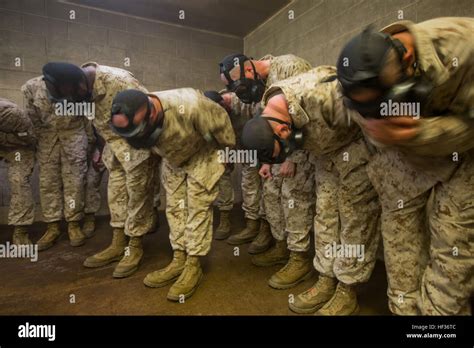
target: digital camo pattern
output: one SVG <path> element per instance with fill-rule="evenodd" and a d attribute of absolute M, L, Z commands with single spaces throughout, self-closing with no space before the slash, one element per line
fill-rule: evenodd
<path fill-rule="evenodd" d="M 37 148 L 37 158 L 39 165 L 40 197 L 42 211 L 45 222 L 60 221 L 63 217 L 68 221 L 78 221 L 82 219 L 84 214 L 84 195 L 87 166 L 87 148 L 88 140 L 85 127 L 87 120 L 83 115 L 68 116 L 57 114 L 54 104 L 50 102 L 45 84 L 41 76 L 28 80 L 21 88 L 25 98 L 25 109 L 33 124 L 38 141 Z"/>
<path fill-rule="evenodd" d="M 241 171 L 242 179 L 241 187 L 242 189 L 242 207 L 245 213 L 245 217 L 251 219 L 256 220 L 260 218 L 261 180 L 255 167 L 249 170 L 249 165 L 243 162 Z M 241 149 L 241 137 L 243 128 L 246 122 L 261 111 L 261 103 L 245 104 L 234 93 L 223 90 L 220 94 L 228 93 L 231 97 L 231 103 L 230 107 L 231 111 L 229 115 L 230 119 L 235 135 L 237 149 Z M 232 209 L 234 198 L 234 191 L 230 177 L 231 172 L 227 168 L 219 182 L 219 195 L 216 203 L 220 210 L 228 210 Z"/>
<path fill-rule="evenodd" d="M 283 236 L 287 236 L 287 240 L 289 244 L 289 249 L 295 251 L 301 251 L 309 247 L 309 237 L 310 225 L 307 220 L 311 220 L 314 214 L 314 210 L 308 208 L 314 205 L 314 190 L 308 191 L 308 187 L 305 188 L 299 184 L 302 182 L 315 182 L 308 177 L 313 171 L 310 169 L 311 163 L 306 161 L 309 155 L 301 151 L 296 151 L 287 159 L 296 165 L 296 171 L 298 177 L 286 178 L 279 177 L 280 165 L 277 164 L 272 166 L 272 172 L 275 177 L 271 180 L 266 180 L 263 185 L 263 205 L 266 217 L 271 227 L 272 233 L 275 239 L 282 240 Z M 269 74 L 266 80 L 266 86 L 267 90 L 273 84 L 280 81 L 305 72 L 311 69 L 311 65 L 305 60 L 294 55 L 289 54 L 275 57 L 268 55 L 260 59 L 263 60 L 270 60 L 271 64 Z M 297 205 L 302 209 L 287 209 L 290 206 Z"/>
<path fill-rule="evenodd" d="M 435 87 L 425 113 L 419 121 L 419 135 L 398 148 L 381 148 L 369 167 L 369 174 L 379 194 L 383 209 L 382 218 L 382 231 L 385 249 L 385 258 L 389 283 L 389 306 L 392 312 L 399 314 L 464 314 L 470 313 L 469 298 L 473 292 L 473 273 L 472 242 L 473 228 L 468 224 L 474 219 L 473 192 L 465 187 L 471 187 L 473 174 L 472 156 L 464 151 L 472 150 L 474 90 L 473 84 L 474 44 L 469 38 L 474 32 L 474 20 L 469 18 L 439 18 L 416 24 L 408 21 L 396 22 L 383 30 L 390 33 L 408 30 L 414 35 L 418 61 L 418 72 L 432 81 Z M 433 207 L 426 212 L 430 196 L 434 201 Z M 453 255 L 453 248 L 457 248 L 458 257 Z M 430 255 L 427 255 L 428 243 L 430 239 Z"/>
<path fill-rule="evenodd" d="M 219 190 L 218 182 L 225 169 L 224 164 L 219 162 L 218 149 L 228 146 L 232 148 L 235 144 L 235 137 L 229 117 L 224 109 L 214 102 L 205 97 L 202 92 L 189 88 L 178 89 L 152 93 L 150 96 L 158 97 L 164 111 L 163 131 L 152 151 L 162 156 L 161 177 L 166 193 L 166 214 L 170 229 L 170 239 L 173 249 L 186 251 L 187 255 L 198 256 L 206 255 L 210 250 L 212 238 L 212 204 L 217 197 Z"/>
<path fill-rule="evenodd" d="M 31 177 L 34 166 L 35 155 L 34 146 L 36 139 L 33 132 L 31 121 L 17 105 L 6 99 L 0 98 L 0 158 L 6 161 L 8 165 L 8 182 L 10 186 L 11 195 L 8 214 L 8 225 L 31 225 L 34 220 L 34 213 L 35 203 L 32 195 L 31 182 Z"/>
<path fill-rule="evenodd" d="M 216 184 L 209 190 L 196 180 L 183 169 L 170 164 L 166 158 L 163 157 L 161 169 L 162 180 L 166 193 L 166 214 L 168 223 L 170 227 L 170 240 L 173 250 L 181 250 L 192 256 L 206 256 L 210 250 L 212 239 L 212 228 L 213 220 L 212 203 L 217 198 L 219 186 Z"/>
<path fill-rule="evenodd" d="M 343 106 L 342 97 L 338 84 L 334 79 L 335 69 L 329 66 L 321 66 L 308 72 L 274 84 L 265 94 L 264 101 L 268 102 L 269 96 L 278 91 L 282 91 L 288 102 L 290 116 L 295 127 L 302 129 L 304 136 L 303 148 L 315 157 L 316 169 L 316 213 L 314 221 L 316 255 L 314 261 L 315 268 L 323 275 L 334 277 L 347 284 L 353 284 L 368 281 L 374 266 L 379 238 L 378 223 L 380 208 L 376 193 L 370 182 L 366 172 L 366 166 L 370 159 L 370 154 L 360 131 L 356 124 L 350 122 L 349 111 Z M 357 257 L 337 257 L 327 249 L 334 244 L 338 246 L 342 244 L 364 247 L 364 259 L 359 261 Z"/>
<path fill-rule="evenodd" d="M 149 149 L 135 149 L 124 139 L 112 132 L 110 125 L 110 118 L 112 102 L 117 93 L 129 89 L 137 89 L 147 93 L 147 91 L 131 73 L 122 69 L 101 65 L 91 62 L 83 65 L 82 67 L 93 66 L 97 69 L 93 89 L 93 100 L 95 104 L 95 117 L 92 124 L 106 143 L 103 154 L 103 161 L 109 172 L 108 191 L 108 203 L 111 214 L 111 227 L 125 228 L 125 233 L 130 236 L 142 236 L 151 229 L 153 217 L 153 190 L 150 190 L 153 174 L 155 170 L 154 162 L 150 158 L 151 154 Z"/>

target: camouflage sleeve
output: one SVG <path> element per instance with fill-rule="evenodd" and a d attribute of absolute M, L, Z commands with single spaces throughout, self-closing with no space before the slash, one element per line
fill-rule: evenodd
<path fill-rule="evenodd" d="M 420 120 L 419 134 L 413 139 L 407 142 L 402 147 L 407 148 L 413 153 L 424 156 L 444 156 L 449 155 L 455 152 L 459 153 L 464 152 L 474 147 L 474 119 L 463 116 L 454 115 L 452 116 L 446 116 L 432 117 Z"/>
<path fill-rule="evenodd" d="M 216 103 L 207 100 L 203 100 L 203 104 L 198 115 L 196 127 L 207 141 L 210 134 L 222 148 L 227 146 L 231 147 L 235 146 L 235 136 L 230 119 L 226 111 Z"/>
<path fill-rule="evenodd" d="M 32 92 L 30 88 L 26 84 L 21 87 L 21 90 L 24 96 L 25 100 L 25 112 L 26 116 L 30 119 L 32 123 L 35 128 L 41 126 L 40 116 L 38 111 L 34 105 L 34 97 Z"/>
<path fill-rule="evenodd" d="M 34 138 L 30 133 L 26 132 L 22 133 L 23 132 L 17 133 L 9 133 L 1 132 L 0 130 L 0 147 L 6 147 L 15 148 L 21 146 L 30 146 L 34 144 L 35 143 Z"/>
<path fill-rule="evenodd" d="M 293 61 L 290 61 L 288 65 L 287 63 L 285 69 L 283 69 L 284 72 L 284 76 L 280 79 L 285 79 L 308 71 L 312 68 L 310 64 L 310 63 L 303 59 L 298 57 L 293 57 Z"/>
<path fill-rule="evenodd" d="M 25 132 L 31 130 L 32 126 L 31 122 L 25 115 L 23 111 L 19 107 L 12 103 L 10 103 L 6 106 L 2 107 L 0 115 L 0 130 L 4 132 L 9 133 Z"/>
<path fill-rule="evenodd" d="M 92 123 L 93 122 L 85 117 L 84 118 L 83 117 L 86 134 L 87 136 L 89 149 L 91 149 L 94 145 L 95 144 L 97 139 L 96 138 Z"/>

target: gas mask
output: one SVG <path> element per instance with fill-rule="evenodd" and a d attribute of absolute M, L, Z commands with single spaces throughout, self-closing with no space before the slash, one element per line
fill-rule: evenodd
<path fill-rule="evenodd" d="M 81 90 L 80 82 L 75 83 L 72 88 L 73 94 L 65 96 L 60 93 L 56 79 L 52 76 L 45 74 L 42 79 L 46 82 L 48 98 L 51 103 L 59 103 L 65 101 L 74 103 L 79 102 L 92 102 L 92 92 L 87 86 L 87 92 L 83 95 L 79 94 L 78 91 Z M 83 81 L 87 85 L 87 79 L 85 74 L 83 74 Z"/>
<path fill-rule="evenodd" d="M 292 129 L 292 125 L 279 119 L 263 115 L 261 116 L 263 118 L 280 123 L 281 124 L 286 124 L 290 128 L 291 132 L 289 138 L 285 139 L 280 138 L 277 134 L 273 133 L 273 138 L 278 142 L 280 149 L 278 156 L 275 158 L 268 159 L 268 161 L 263 163 L 276 164 L 283 163 L 296 149 L 301 148 L 303 141 L 303 132 L 299 129 Z"/>
<path fill-rule="evenodd" d="M 220 72 L 226 77 L 227 81 L 230 81 L 227 87 L 228 90 L 235 93 L 242 102 L 248 104 L 261 102 L 265 89 L 265 82 L 260 76 L 257 72 L 254 65 L 250 59 L 243 55 L 238 58 L 240 69 L 240 79 L 233 81 L 230 76 L 230 71 L 237 65 L 233 65 L 229 68 L 221 64 L 220 68 Z M 246 78 L 245 75 L 244 63 L 249 60 L 253 68 L 254 78 L 252 79 Z"/>
<path fill-rule="evenodd" d="M 131 146 L 138 149 L 145 148 L 149 148 L 155 145 L 162 131 L 161 124 L 150 125 L 150 117 L 152 106 L 147 96 L 147 109 L 145 117 L 140 124 L 136 125 L 133 124 L 133 120 L 136 112 L 136 107 L 131 107 L 125 103 L 113 103 L 111 111 L 111 118 L 117 114 L 125 114 L 129 121 L 128 126 L 123 128 L 114 126 L 112 122 L 110 126 L 113 132 L 126 139 Z"/>
<path fill-rule="evenodd" d="M 365 118 L 381 118 L 380 112 L 383 103 L 420 103 L 421 111 L 428 100 L 433 88 L 430 82 L 419 76 L 408 76 L 406 72 L 408 67 L 407 63 L 403 58 L 406 52 L 406 47 L 397 39 L 393 39 L 389 34 L 373 31 L 369 26 L 362 33 L 351 40 L 343 49 L 337 63 L 338 79 L 343 89 L 345 106 L 358 112 Z M 385 86 L 380 79 L 381 72 L 385 66 L 388 55 L 393 49 L 396 53 L 401 69 L 401 76 L 393 86 Z M 380 92 L 380 96 L 373 100 L 366 102 L 359 102 L 348 97 L 358 89 L 376 90 Z M 416 62 L 413 67 L 416 71 Z"/>
<path fill-rule="evenodd" d="M 420 77 L 413 77 L 394 85 L 377 98 L 368 102 L 359 102 L 344 96 L 344 105 L 349 108 L 355 110 L 365 118 L 383 118 L 380 114 L 382 104 L 395 103 L 419 103 L 420 107 L 420 110 L 424 110 L 432 91 L 433 87 L 429 81 Z"/>

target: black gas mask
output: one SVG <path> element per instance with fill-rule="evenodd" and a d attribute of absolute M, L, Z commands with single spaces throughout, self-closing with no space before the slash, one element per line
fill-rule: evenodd
<path fill-rule="evenodd" d="M 247 149 L 257 151 L 257 156 L 260 162 L 270 164 L 277 164 L 282 163 L 297 149 L 301 148 L 303 141 L 303 132 L 299 129 L 294 129 L 290 123 L 269 116 L 261 115 L 246 122 L 242 134 L 242 144 Z M 283 139 L 274 133 L 269 121 L 274 121 L 281 124 L 285 124 L 291 129 L 291 136 L 287 139 Z M 280 146 L 280 151 L 277 157 L 273 157 L 275 142 L 276 140 Z"/>
<path fill-rule="evenodd" d="M 374 100 L 367 102 L 358 102 L 344 96 L 344 105 L 349 108 L 357 111 L 365 118 L 382 118 L 381 114 L 381 106 L 390 102 L 399 104 L 404 103 L 419 103 L 421 112 L 422 113 L 426 106 L 433 88 L 432 84 L 428 81 L 420 77 L 413 77 L 397 84 L 387 90 L 380 96 Z"/>
<path fill-rule="evenodd" d="M 337 64 L 339 80 L 343 89 L 345 107 L 358 111 L 364 118 L 381 118 L 380 112 L 383 103 L 419 103 L 421 111 L 426 104 L 433 88 L 431 82 L 420 76 L 409 76 L 405 73 L 408 67 L 403 59 L 406 49 L 400 41 L 385 33 L 375 32 L 369 27 L 353 39 L 344 47 Z M 387 56 L 394 49 L 401 67 L 402 73 L 397 82 L 391 86 L 384 85 L 380 79 L 381 72 L 385 65 Z M 359 102 L 350 98 L 351 93 L 361 89 L 374 90 L 381 93 L 376 99 L 365 102 Z M 416 62 L 414 68 L 416 69 Z"/>
<path fill-rule="evenodd" d="M 227 86 L 226 86 L 228 90 L 235 93 L 242 102 L 248 104 L 261 102 L 265 89 L 265 82 L 257 72 L 253 63 L 249 58 L 243 55 L 236 55 L 232 57 L 234 58 L 228 57 L 220 64 L 220 71 L 226 78 L 229 82 Z M 253 68 L 254 78 L 250 79 L 245 77 L 244 62 L 249 61 Z M 233 81 L 230 75 L 230 71 L 237 66 L 240 66 L 240 79 Z M 236 64 L 238 59 L 238 65 Z"/>
<path fill-rule="evenodd" d="M 71 95 L 64 95 L 59 91 L 60 85 L 53 76 L 44 73 L 43 79 L 47 87 L 48 99 L 53 103 L 59 103 L 64 101 L 76 103 L 77 102 L 92 102 L 92 92 L 88 87 L 86 75 L 83 72 L 83 77 L 82 81 L 78 82 L 71 82 L 71 90 L 73 91 Z M 79 93 L 82 83 L 85 83 L 87 87 L 87 91 L 83 94 Z"/>
<path fill-rule="evenodd" d="M 151 125 L 150 118 L 152 106 L 147 95 L 140 91 L 136 90 L 128 90 L 119 93 L 114 99 L 111 110 L 111 121 L 114 115 L 119 114 L 124 114 L 128 120 L 128 125 L 125 127 L 117 127 L 111 122 L 111 129 L 117 134 L 126 139 L 131 146 L 138 149 L 143 148 L 149 148 L 155 145 L 162 131 L 162 124 L 158 124 Z M 147 109 L 144 119 L 137 126 L 133 123 L 136 112 L 146 103 Z"/>

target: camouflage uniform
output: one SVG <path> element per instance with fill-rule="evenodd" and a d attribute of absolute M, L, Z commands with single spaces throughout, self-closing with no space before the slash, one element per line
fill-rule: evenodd
<path fill-rule="evenodd" d="M 315 252 L 314 265 L 320 274 L 337 279 L 348 285 L 368 281 L 375 264 L 379 235 L 377 227 L 380 210 L 376 193 L 366 173 L 366 166 L 369 161 L 369 152 L 359 128 L 354 123 L 350 123 L 349 115 L 350 111 L 343 106 L 342 94 L 336 80 L 322 83 L 327 78 L 336 74 L 335 67 L 321 66 L 310 71 L 272 85 L 264 97 L 264 101 L 280 90 L 285 95 L 294 127 L 303 130 L 303 149 L 310 153 L 316 165 L 316 215 L 314 219 L 315 241 Z M 363 261 L 348 257 L 334 257 L 325 251 L 334 244 L 364 245 L 365 254 Z M 299 184 L 303 191 L 313 187 L 313 183 L 302 180 Z"/>
<path fill-rule="evenodd" d="M 399 148 L 392 147 L 388 148 L 381 147 L 368 169 L 370 178 L 379 194 L 382 205 L 382 231 L 389 284 L 388 292 L 390 310 L 397 314 L 417 314 L 417 304 L 421 314 L 438 315 L 470 314 L 469 298 L 474 292 L 474 262 L 472 254 L 474 247 L 474 229 L 472 225 L 474 218 L 473 192 L 474 180 L 473 148 L 474 130 L 474 46 L 472 40 L 474 32 L 474 20 L 467 18 L 439 18 L 417 24 L 407 21 L 396 22 L 383 30 L 391 34 L 407 29 L 414 36 L 418 63 L 418 73 L 427 77 L 435 87 L 425 115 L 430 118 L 420 119 L 419 135 Z M 429 261 L 425 269 L 426 247 L 426 222 L 430 233 Z M 430 194 L 434 202 L 431 210 L 426 211 Z"/>
<path fill-rule="evenodd" d="M 88 121 L 86 125 L 86 131 L 88 139 L 88 168 L 86 178 L 85 206 L 84 213 L 87 214 L 96 214 L 99 210 L 101 205 L 101 201 L 100 186 L 103 176 L 106 170 L 104 166 L 98 170 L 95 169 L 92 164 L 92 157 L 95 151 L 99 149 L 98 142 L 98 135 L 95 134 L 95 131 L 92 125 L 92 122 Z"/>
<path fill-rule="evenodd" d="M 56 115 L 55 108 L 48 98 L 47 90 L 41 75 L 28 81 L 22 88 L 25 99 L 25 107 L 28 117 L 32 120 L 36 135 L 38 139 L 37 156 L 39 167 L 40 197 L 43 216 L 45 222 L 58 222 L 64 216 L 67 222 L 80 221 L 84 216 L 84 196 L 85 180 L 87 169 L 87 137 L 85 129 L 86 118 L 80 115 L 72 116 Z"/>
<path fill-rule="evenodd" d="M 108 191 L 108 201 L 111 217 L 111 226 L 115 228 L 124 228 L 127 235 L 131 237 L 139 237 L 144 235 L 152 228 L 153 212 L 153 193 L 149 191 L 153 184 L 154 168 L 149 149 L 135 149 L 128 144 L 126 140 L 112 132 L 110 128 L 110 111 L 113 99 L 118 92 L 128 89 L 137 89 L 148 92 L 134 77 L 131 73 L 122 69 L 100 65 L 93 63 L 86 63 L 81 67 L 92 66 L 97 67 L 93 89 L 93 100 L 95 104 L 95 117 L 92 123 L 106 143 L 103 153 L 103 161 L 109 172 Z"/>
<path fill-rule="evenodd" d="M 183 88 L 149 94 L 159 98 L 164 110 L 164 126 L 156 145 L 152 147 L 152 151 L 162 157 L 161 175 L 166 194 L 166 214 L 170 229 L 170 239 L 173 250 L 185 251 L 189 256 L 204 256 L 209 252 L 212 239 L 212 203 L 218 195 L 218 182 L 224 171 L 224 165 L 218 161 L 218 155 L 217 151 L 219 147 L 234 146 L 235 142 L 235 136 L 228 116 L 224 109 L 204 96 L 201 92 L 190 88 Z M 179 110 L 179 105 L 184 105 L 184 113 Z"/>
<path fill-rule="evenodd" d="M 0 159 L 5 159 L 9 166 L 8 171 L 8 179 L 11 191 L 11 197 L 8 215 L 8 225 L 23 226 L 31 225 L 34 220 L 34 211 L 35 205 L 31 188 L 31 176 L 34 165 L 34 144 L 36 140 L 33 134 L 33 129 L 31 121 L 16 104 L 0 97 Z"/>
<path fill-rule="evenodd" d="M 299 252 L 308 250 L 310 241 L 309 234 L 313 215 L 314 195 L 314 167 L 309 159 L 310 155 L 303 150 L 297 150 L 287 159 L 296 165 L 296 175 L 291 178 L 282 178 L 279 174 L 281 165 L 272 165 L 273 180 L 264 180 L 263 187 L 263 196 L 265 215 L 271 227 L 273 237 L 279 241 L 287 239 L 289 250 Z M 290 54 L 276 57 L 268 55 L 260 59 L 271 61 L 269 74 L 266 80 L 267 88 L 277 82 L 305 72 L 311 69 L 311 65 L 303 59 Z M 301 184 L 306 182 L 306 186 Z"/>
<path fill-rule="evenodd" d="M 261 179 L 258 174 L 258 166 L 251 166 L 247 163 L 242 163 L 242 180 L 241 184 L 242 192 L 242 208 L 247 219 L 257 220 L 261 218 L 263 213 L 261 207 Z M 258 113 L 261 107 L 260 104 L 248 104 L 242 103 L 234 93 L 226 92 L 231 94 L 231 112 L 229 116 L 235 133 L 236 141 L 236 149 L 242 149 L 240 141 L 243 127 L 246 121 Z M 234 192 L 231 178 L 232 166 L 226 166 L 226 169 L 219 182 L 219 195 L 216 203 L 220 210 L 232 210 L 234 199 Z"/>

